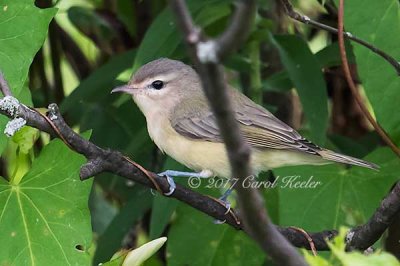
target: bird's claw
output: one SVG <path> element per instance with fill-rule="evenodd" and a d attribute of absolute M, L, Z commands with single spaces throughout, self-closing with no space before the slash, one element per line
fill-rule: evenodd
<path fill-rule="evenodd" d="M 231 205 L 229 201 L 224 201 L 226 209 L 226 212 L 223 214 L 225 215 L 229 213 L 231 209 Z"/>
<path fill-rule="evenodd" d="M 222 197 L 217 200 L 219 201 L 223 204 L 226 209 L 225 213 L 223 214 L 226 215 L 230 212 L 231 208 L 231 205 L 229 201 L 227 200 L 225 195 L 222 196 Z M 215 219 L 214 222 L 214 224 L 224 224 L 226 221 L 226 219 L 222 220 Z"/>
<path fill-rule="evenodd" d="M 164 172 L 157 174 L 160 176 L 164 176 L 166 179 L 169 185 L 169 191 L 167 192 L 162 193 L 166 196 L 171 196 L 174 192 L 176 188 L 176 185 L 173 179 L 173 178 L 166 174 L 166 172 Z"/>

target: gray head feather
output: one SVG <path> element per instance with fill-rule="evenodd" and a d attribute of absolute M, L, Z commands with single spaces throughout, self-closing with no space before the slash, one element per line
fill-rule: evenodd
<path fill-rule="evenodd" d="M 139 83 L 148 78 L 154 77 L 163 74 L 168 74 L 172 72 L 179 72 L 182 74 L 196 74 L 194 70 L 190 66 L 183 63 L 183 62 L 166 58 L 161 58 L 150 62 L 144 65 L 133 75 L 131 83 Z"/>

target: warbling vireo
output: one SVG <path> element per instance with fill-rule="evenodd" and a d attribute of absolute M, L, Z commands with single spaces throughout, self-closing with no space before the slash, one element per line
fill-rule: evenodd
<path fill-rule="evenodd" d="M 167 195 L 172 194 L 175 186 L 172 180 L 172 176 L 181 176 L 210 177 L 217 176 L 231 178 L 230 166 L 225 148 L 214 115 L 210 109 L 202 88 L 199 76 L 191 67 L 179 61 L 163 58 L 146 64 L 137 71 L 127 85 L 116 88 L 111 92 L 124 92 L 132 95 L 133 99 L 145 116 L 150 137 L 161 150 L 179 162 L 199 173 L 180 172 L 169 170 L 159 174 L 166 176 L 171 186 Z M 235 89 L 229 88 L 228 92 L 233 105 L 234 111 L 242 133 L 252 150 L 251 159 L 251 165 L 255 175 L 260 172 L 283 166 L 308 164 L 313 165 L 319 165 L 334 162 L 376 169 L 377 165 L 363 160 L 340 154 L 317 146 L 306 139 L 293 129 L 281 121 L 261 106 L 255 103 Z"/>

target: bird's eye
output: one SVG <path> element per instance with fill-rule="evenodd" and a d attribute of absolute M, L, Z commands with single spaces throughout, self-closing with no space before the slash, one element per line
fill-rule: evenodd
<path fill-rule="evenodd" d="M 157 81 L 152 82 L 151 87 L 157 90 L 161 90 L 159 89 L 163 88 L 164 84 L 163 81 L 159 80 L 155 80 Z"/>

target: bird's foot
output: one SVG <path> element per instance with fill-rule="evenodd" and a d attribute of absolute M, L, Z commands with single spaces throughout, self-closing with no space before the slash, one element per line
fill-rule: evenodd
<path fill-rule="evenodd" d="M 207 170 L 204 170 L 200 172 L 191 172 L 179 171 L 171 170 L 167 170 L 165 171 L 158 174 L 158 175 L 162 176 L 179 177 L 190 177 L 207 178 L 213 176 L 211 172 Z"/>
<path fill-rule="evenodd" d="M 166 178 L 169 185 L 169 191 L 163 194 L 166 196 L 169 196 L 173 194 L 176 188 L 176 184 L 173 178 L 168 175 L 165 175 Z"/>
<path fill-rule="evenodd" d="M 176 188 L 176 185 L 173 179 L 173 177 L 188 177 L 207 178 L 213 175 L 210 171 L 204 170 L 198 173 L 194 172 L 188 172 L 171 170 L 167 170 L 165 171 L 160 173 L 157 175 L 166 177 L 167 181 L 170 186 L 169 187 L 169 191 L 163 194 L 166 196 L 169 196 L 173 194 Z"/>

